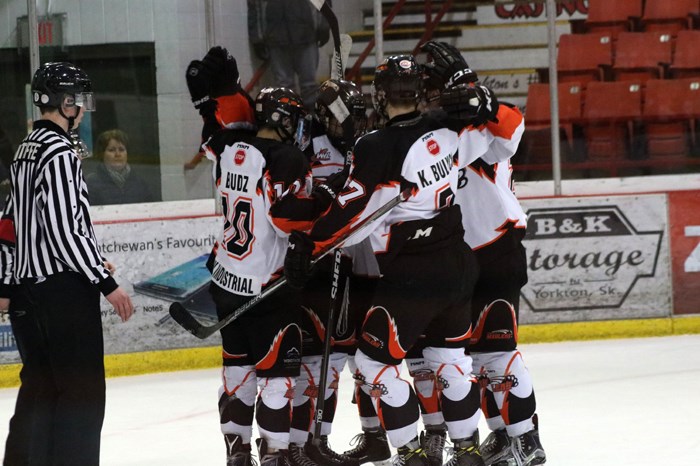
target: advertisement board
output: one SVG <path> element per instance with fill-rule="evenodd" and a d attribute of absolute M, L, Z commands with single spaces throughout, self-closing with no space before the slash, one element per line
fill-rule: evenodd
<path fill-rule="evenodd" d="M 669 217 L 672 259 L 673 283 L 673 314 L 696 314 L 700 312 L 700 191 L 680 191 L 669 193 Z"/>
<path fill-rule="evenodd" d="M 101 306 L 106 354 L 203 346 L 216 346 L 220 341 L 218 334 L 201 341 L 185 331 L 169 317 L 168 310 L 170 303 L 176 300 L 189 300 L 199 305 L 193 307 L 201 310 L 197 317 L 206 323 L 215 319 L 213 306 L 206 289 L 209 279 L 209 273 L 204 264 L 221 226 L 222 218 L 212 216 L 197 218 L 95 224 L 95 231 L 103 256 L 116 266 L 115 280 L 131 295 L 135 308 L 135 315 L 127 322 L 123 324 L 104 296 L 101 301 Z M 10 329 L 9 322 L 0 322 L 0 364 L 19 362 L 19 356 Z"/>
<path fill-rule="evenodd" d="M 529 282 L 521 292 L 521 323 L 538 323 L 659 317 L 668 316 L 671 306 L 671 282 L 670 278 L 666 195 L 638 195 L 632 196 L 591 197 L 530 200 L 521 202 L 529 218 L 525 245 L 527 249 Z"/>

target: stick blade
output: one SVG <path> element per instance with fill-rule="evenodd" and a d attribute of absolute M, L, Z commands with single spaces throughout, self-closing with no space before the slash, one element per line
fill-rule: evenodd
<path fill-rule="evenodd" d="M 169 308 L 169 314 L 180 326 L 198 338 L 204 339 L 211 335 L 203 325 L 192 316 L 180 302 L 173 302 Z"/>

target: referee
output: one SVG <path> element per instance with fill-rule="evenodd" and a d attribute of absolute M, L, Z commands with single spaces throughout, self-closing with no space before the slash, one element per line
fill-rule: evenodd
<path fill-rule="evenodd" d="M 41 117 L 19 147 L 10 168 L 11 190 L 0 223 L 0 311 L 8 312 L 23 365 L 20 375 L 21 383 L 6 445 L 4 465 L 98 465 L 105 404 L 104 354 L 100 307 L 100 292 L 106 297 L 124 322 L 134 313 L 130 296 L 112 279 L 113 266 L 104 260 L 99 252 L 90 217 L 88 195 L 79 160 L 67 132 L 79 124 L 84 112 L 94 110 L 91 82 L 85 72 L 69 63 L 46 63 L 38 69 L 31 82 L 33 103 L 40 107 Z"/>

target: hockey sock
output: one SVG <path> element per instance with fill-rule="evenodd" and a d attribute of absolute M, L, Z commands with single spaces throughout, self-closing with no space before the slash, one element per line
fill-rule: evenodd
<path fill-rule="evenodd" d="M 396 447 L 404 445 L 416 438 L 419 413 L 418 401 L 415 393 L 410 383 L 400 377 L 400 371 L 398 366 L 385 364 L 367 357 L 362 351 L 358 350 L 355 356 L 355 362 L 361 374 L 364 378 L 363 391 L 371 396 L 377 414 L 391 444 Z"/>
<path fill-rule="evenodd" d="M 256 384 L 257 380 L 253 366 L 224 366 L 222 373 L 222 384 L 219 389 L 219 408 L 221 428 L 222 433 L 239 435 L 244 443 L 250 443 L 252 435 L 252 426 L 254 415 L 254 407 L 257 390 Z"/>
<path fill-rule="evenodd" d="M 424 358 L 407 358 L 406 362 L 409 369 L 409 373 L 413 379 L 413 384 L 420 406 L 421 415 L 424 425 L 438 426 L 444 423 L 444 419 L 440 405 L 439 393 L 434 372 L 429 368 Z"/>
<path fill-rule="evenodd" d="M 265 438 L 270 448 L 279 449 L 286 449 L 289 443 L 292 409 L 292 403 L 294 396 L 295 379 L 287 377 L 263 377 L 258 379 L 259 392 L 256 407 L 256 419 L 261 438 Z"/>
<path fill-rule="evenodd" d="M 340 376 L 345 366 L 347 359 L 347 354 L 343 353 L 330 353 L 329 372 L 327 378 L 327 385 L 325 391 L 325 398 L 323 416 L 323 423 L 321 431 L 321 435 L 331 435 L 332 423 L 334 419 L 337 407 L 339 382 Z"/>
<path fill-rule="evenodd" d="M 360 418 L 361 426 L 363 431 L 375 431 L 381 428 L 379 419 L 373 405 L 372 399 L 369 394 L 362 390 L 364 383 L 364 378 L 360 373 L 355 362 L 355 357 L 351 355 L 348 359 L 348 366 L 352 373 L 355 380 L 354 395 L 354 400 L 356 404 Z"/>
<path fill-rule="evenodd" d="M 508 433 L 512 437 L 520 435 L 533 429 L 534 425 L 532 418 L 536 408 L 536 402 L 531 377 L 525 365 L 520 352 L 516 350 L 511 352 L 481 353 L 475 356 L 481 365 L 485 367 L 489 378 L 489 384 L 487 390 L 491 391 Z"/>
<path fill-rule="evenodd" d="M 472 375 L 472 358 L 465 354 L 463 348 L 444 348 L 428 347 L 423 350 L 424 359 L 435 374 L 440 392 L 440 399 L 444 418 L 451 439 L 462 439 L 471 437 L 477 429 L 480 413 L 480 401 L 478 381 Z"/>
<path fill-rule="evenodd" d="M 306 442 L 308 435 L 313 429 L 313 422 L 316 406 L 316 402 L 318 394 L 318 383 L 320 371 L 321 360 L 321 356 L 303 356 L 300 373 L 296 380 L 290 435 L 290 442 L 302 445 Z"/>

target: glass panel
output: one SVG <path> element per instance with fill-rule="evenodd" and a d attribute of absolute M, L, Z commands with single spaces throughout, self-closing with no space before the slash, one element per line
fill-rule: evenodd
<path fill-rule="evenodd" d="M 97 141 L 102 132 L 118 128 L 128 136 L 128 163 L 147 189 L 131 197 L 112 196 L 93 203 L 212 199 L 211 163 L 197 156 L 203 120 L 193 106 L 184 75 L 190 60 L 202 60 L 210 45 L 223 45 L 236 58 L 242 86 L 253 98 L 262 86 L 281 84 L 264 58 L 275 46 L 269 43 L 265 54 L 259 42 L 250 43 L 248 2 L 167 0 L 58 0 L 38 5 L 41 61 L 68 60 L 84 68 L 92 79 L 98 110 L 86 117 L 79 134 L 95 156 L 85 162 L 86 173 L 98 172 L 102 164 Z M 557 3 L 556 35 L 559 40 L 559 64 L 562 173 L 564 179 L 697 172 L 700 164 L 695 118 L 699 112 L 688 103 L 698 101 L 700 64 L 693 62 L 697 53 L 683 53 L 682 44 L 697 39 L 697 31 L 688 30 L 690 17 L 680 17 L 661 1 L 653 16 L 645 18 L 641 0 L 612 2 L 628 9 L 639 3 L 637 11 L 621 11 L 619 20 L 600 19 L 600 15 L 615 15 L 616 8 L 598 8 L 607 1 L 562 0 Z M 552 179 L 548 91 L 548 58 L 545 1 L 490 2 L 456 0 L 435 27 L 431 22 L 447 2 L 431 1 L 431 16 L 426 16 L 426 3 L 383 2 L 382 21 L 390 21 L 384 32 L 384 54 L 411 52 L 430 35 L 458 47 L 483 84 L 491 87 L 502 101 L 517 105 L 525 112 L 527 129 L 513 162 L 518 181 Z M 2 87 L 0 121 L 3 132 L 0 145 L 3 164 L 27 130 L 28 111 L 25 99 L 29 65 L 27 42 L 26 0 L 7 0 L 0 7 L 0 83 Z M 346 70 L 351 78 L 362 85 L 368 99 L 375 61 L 374 48 L 367 47 L 375 29 L 370 1 L 346 0 L 333 2 L 342 32 L 352 35 L 353 44 Z M 632 53 L 631 61 L 651 52 L 652 44 L 662 54 L 674 49 L 676 53 L 649 66 L 621 63 L 624 50 Z M 332 40 L 319 48 L 319 63 L 314 81 L 316 85 L 330 76 Z M 668 81 L 686 80 L 687 98 L 671 102 L 659 78 Z M 313 42 L 322 39 L 298 17 L 285 18 L 285 28 L 306 37 L 313 31 Z M 567 47 L 576 40 L 597 37 L 597 43 L 579 49 Z M 592 68 L 580 70 L 600 48 L 605 55 Z M 640 43 L 642 33 L 654 34 L 648 47 L 624 45 Z M 288 48 L 287 57 L 300 50 L 301 46 Z M 626 81 L 631 85 L 615 88 L 612 84 Z M 206 12 L 207 3 L 213 6 L 210 16 Z"/>

